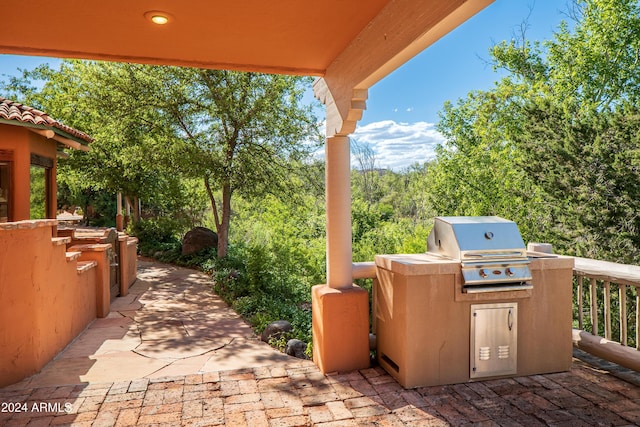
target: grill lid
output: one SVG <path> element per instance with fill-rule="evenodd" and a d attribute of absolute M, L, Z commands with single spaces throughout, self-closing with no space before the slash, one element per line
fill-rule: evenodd
<path fill-rule="evenodd" d="M 434 225 L 427 241 L 427 249 L 429 253 L 452 259 L 458 259 L 464 261 L 493 262 L 497 260 L 526 258 L 526 249 L 516 223 L 496 216 L 456 216 L 454 217 L 434 217 Z"/>
<path fill-rule="evenodd" d="M 463 293 L 518 290 L 532 288 L 531 282 L 532 278 L 525 246 L 517 226 L 514 222 L 495 216 L 488 217 L 435 217 L 434 226 L 428 237 L 427 247 L 429 253 L 450 259 L 460 260 L 463 283 Z"/>

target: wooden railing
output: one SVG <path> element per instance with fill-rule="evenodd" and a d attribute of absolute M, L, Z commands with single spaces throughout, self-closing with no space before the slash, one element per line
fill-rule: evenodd
<path fill-rule="evenodd" d="M 576 323 L 579 329 L 583 330 L 590 325 L 590 330 L 593 335 L 599 335 L 608 340 L 616 341 L 625 346 L 634 346 L 640 348 L 638 305 L 640 301 L 637 290 L 640 285 L 640 267 L 582 258 L 575 258 L 574 277 L 575 275 L 574 295 L 577 311 Z M 632 333 L 629 337 L 629 320 L 632 320 Z M 617 318 L 613 324 L 612 317 Z"/>
<path fill-rule="evenodd" d="M 575 346 L 597 356 L 637 371 L 640 369 L 640 324 L 638 287 L 640 287 L 640 267 L 576 257 L 574 271 L 574 325 L 573 340 Z"/>

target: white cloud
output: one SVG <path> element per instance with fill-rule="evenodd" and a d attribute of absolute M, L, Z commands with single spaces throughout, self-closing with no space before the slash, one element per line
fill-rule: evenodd
<path fill-rule="evenodd" d="M 434 124 L 425 122 L 405 123 L 399 123 L 392 120 L 384 120 L 357 127 L 354 133 L 350 137 L 358 143 L 368 145 L 374 151 L 377 167 L 398 170 L 409 166 L 417 162 L 421 163 L 435 158 L 435 147 L 445 142 L 444 137 L 434 128 Z M 317 159 L 324 159 L 324 146 L 313 154 Z M 352 155 L 352 167 L 357 167 L 356 162 Z M 323 122 L 322 128 L 323 134 L 325 124 Z"/>
<path fill-rule="evenodd" d="M 413 107 L 408 107 L 406 110 L 406 112 L 411 112 L 413 111 Z"/>
<path fill-rule="evenodd" d="M 417 162 L 422 163 L 435 157 L 435 146 L 445 142 L 444 137 L 434 128 L 434 124 L 425 122 L 399 123 L 392 120 L 386 120 L 357 127 L 356 131 L 350 136 L 359 143 L 369 144 L 375 154 L 378 167 L 387 168 L 396 170 L 401 169 Z"/>

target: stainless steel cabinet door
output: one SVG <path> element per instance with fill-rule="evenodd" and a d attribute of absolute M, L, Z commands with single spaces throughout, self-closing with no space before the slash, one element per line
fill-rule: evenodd
<path fill-rule="evenodd" d="M 476 378 L 508 375 L 517 373 L 517 303 L 488 304 L 471 304 L 470 364 L 470 378 Z"/>

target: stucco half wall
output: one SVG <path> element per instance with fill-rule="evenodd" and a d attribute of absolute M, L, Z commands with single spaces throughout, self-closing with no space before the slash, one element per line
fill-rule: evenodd
<path fill-rule="evenodd" d="M 52 238 L 52 229 L 56 224 L 56 220 L 42 220 L 0 224 L 0 323 L 0 386 L 8 385 L 19 381 L 37 372 L 80 333 L 96 316 L 96 284 L 95 263 L 78 261 L 79 255 L 66 252 L 66 238 Z"/>

